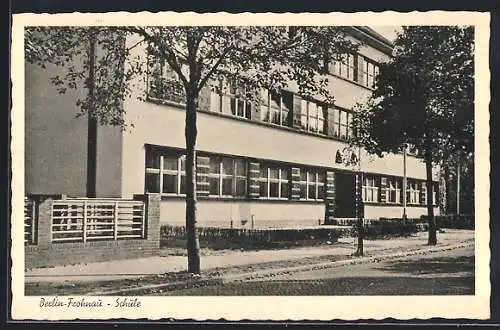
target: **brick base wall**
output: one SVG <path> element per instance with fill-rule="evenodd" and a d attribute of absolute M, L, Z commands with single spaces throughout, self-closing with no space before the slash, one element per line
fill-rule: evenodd
<path fill-rule="evenodd" d="M 42 246 L 38 245 L 29 246 L 25 246 L 25 268 L 28 269 L 42 267 L 50 267 L 58 265 L 65 265 L 104 261 L 155 256 L 159 250 L 159 241 L 155 242 L 143 239 L 137 240 L 133 240 L 101 241 L 88 242 L 84 243 L 80 242 L 76 243 L 61 243 Z"/>

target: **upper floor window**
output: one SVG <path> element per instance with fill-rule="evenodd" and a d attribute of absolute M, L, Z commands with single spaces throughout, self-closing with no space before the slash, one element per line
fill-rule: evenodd
<path fill-rule="evenodd" d="M 333 126 L 333 132 L 334 136 L 340 138 L 345 139 L 353 137 L 354 132 L 353 127 L 353 117 L 352 113 L 342 110 L 335 108 L 333 112 L 333 118 L 331 122 Z"/>
<path fill-rule="evenodd" d="M 379 200 L 379 188 L 377 184 L 376 179 L 373 177 L 365 176 L 363 180 L 362 194 L 362 198 L 364 202 L 378 202 Z"/>
<path fill-rule="evenodd" d="M 261 89 L 261 96 L 260 119 L 265 122 L 271 123 L 284 126 L 290 126 L 290 120 L 293 108 L 293 94 L 287 91 L 283 91 L 279 94 L 275 92 L 270 91 L 266 89 Z"/>
<path fill-rule="evenodd" d="M 246 162 L 242 159 L 223 157 L 211 156 L 210 159 L 209 184 L 209 196 L 228 197 L 245 197 L 246 195 L 247 177 Z"/>
<path fill-rule="evenodd" d="M 362 81 L 364 85 L 370 88 L 374 88 L 375 84 L 375 79 L 378 75 L 379 73 L 379 69 L 378 65 L 371 61 L 366 59 L 364 59 L 362 67 L 362 74 L 363 78 Z"/>
<path fill-rule="evenodd" d="M 146 165 L 146 175 L 145 179 L 146 185 L 146 192 L 179 195 L 184 195 L 186 186 L 185 169 L 185 155 L 160 155 L 154 152 L 147 154 Z"/>
<path fill-rule="evenodd" d="M 219 85 L 217 89 L 222 92 L 214 91 L 211 92 L 210 101 L 210 110 L 212 111 L 249 119 L 251 118 L 252 104 L 247 95 L 249 92 L 243 84 L 234 82 L 230 82 L 230 83 L 219 81 Z"/>
<path fill-rule="evenodd" d="M 324 200 L 324 192 L 325 176 L 323 172 L 312 170 L 300 169 L 300 199 L 307 200 Z"/>
<path fill-rule="evenodd" d="M 324 134 L 324 118 L 323 107 L 317 103 L 313 101 L 309 101 L 301 98 L 300 114 L 300 118 L 301 128 L 308 131 L 317 133 Z"/>
<path fill-rule="evenodd" d="M 151 72 L 148 78 L 149 89 L 148 93 L 149 97 L 155 98 L 161 100 L 168 101 L 182 105 L 186 105 L 186 96 L 184 87 L 177 73 L 164 61 L 159 61 L 151 56 L 149 57 L 150 64 L 149 64 Z M 181 64 L 181 69 L 184 75 L 188 75 L 188 68 L 187 64 Z"/>
<path fill-rule="evenodd" d="M 356 56 L 353 54 L 343 54 L 340 60 L 334 60 L 329 63 L 328 68 L 329 72 L 336 75 L 349 80 L 356 81 Z"/>
<path fill-rule="evenodd" d="M 290 194 L 289 187 L 289 172 L 287 168 L 278 167 L 276 166 L 262 165 L 260 169 L 259 185 L 260 187 L 260 198 L 281 199 L 288 199 Z"/>

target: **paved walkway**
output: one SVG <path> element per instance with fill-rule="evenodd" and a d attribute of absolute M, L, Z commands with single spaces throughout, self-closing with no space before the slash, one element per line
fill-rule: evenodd
<path fill-rule="evenodd" d="M 49 268 L 38 268 L 25 271 L 25 282 L 64 282 L 68 281 L 75 282 L 111 280 L 140 277 L 150 275 L 181 271 L 186 270 L 187 260 L 185 256 L 158 256 L 145 258 L 91 263 L 78 265 L 60 266 Z M 224 251 L 201 257 L 201 270 L 207 270 L 222 267 L 240 266 L 266 262 L 273 262 L 298 259 L 309 257 L 335 255 L 351 255 L 355 250 L 356 238 L 341 238 L 337 244 L 274 250 L 246 251 Z M 381 240 L 365 240 L 364 245 L 366 255 L 373 255 L 382 250 L 405 250 L 426 247 L 427 233 L 419 233 L 412 237 Z M 465 230 L 452 230 L 448 229 L 443 233 L 438 233 L 438 246 L 448 245 L 474 239 L 474 232 Z"/>

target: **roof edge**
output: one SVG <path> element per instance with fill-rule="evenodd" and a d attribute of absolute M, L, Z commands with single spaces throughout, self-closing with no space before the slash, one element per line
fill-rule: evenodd
<path fill-rule="evenodd" d="M 367 26 L 352 26 L 351 29 L 354 32 L 355 36 L 359 38 L 367 43 L 373 47 L 391 56 L 394 48 L 394 43 L 389 40 L 383 36 L 379 33 Z"/>

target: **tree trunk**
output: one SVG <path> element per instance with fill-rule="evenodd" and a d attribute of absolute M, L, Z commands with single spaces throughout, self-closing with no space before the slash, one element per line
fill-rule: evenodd
<path fill-rule="evenodd" d="M 437 241 L 436 224 L 434 216 L 433 195 L 432 165 L 432 142 L 428 136 L 426 139 L 425 157 L 426 171 L 427 203 L 428 219 L 428 245 L 436 245 Z"/>
<path fill-rule="evenodd" d="M 186 231 L 187 241 L 188 263 L 188 273 L 200 274 L 200 251 L 199 240 L 196 225 L 197 212 L 196 183 L 196 161 L 197 115 L 196 111 L 197 99 L 197 94 L 191 86 L 186 93 L 186 109 L 185 128 L 186 150 Z"/>

